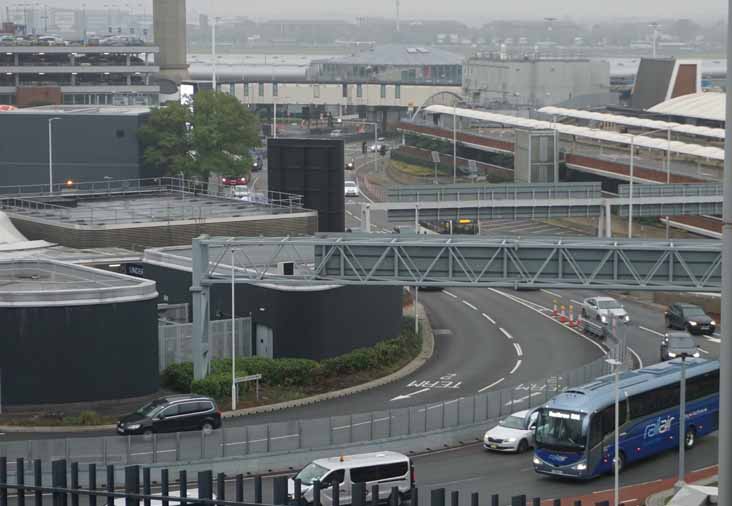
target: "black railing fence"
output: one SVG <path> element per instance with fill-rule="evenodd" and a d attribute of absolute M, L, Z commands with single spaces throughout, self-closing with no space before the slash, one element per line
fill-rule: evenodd
<path fill-rule="evenodd" d="M 27 463 L 22 458 L 16 459 L 14 483 L 9 483 L 8 459 L 0 456 L 0 506 L 328 506 L 341 506 L 343 489 L 337 482 L 322 488 L 317 480 L 312 483 L 312 493 L 305 499 L 301 482 L 295 479 L 293 490 L 288 490 L 289 474 L 266 476 L 272 488 L 264 491 L 264 477 L 239 474 L 233 476 L 208 470 L 198 471 L 194 481 L 185 470 L 179 470 L 176 477 L 170 470 L 132 465 L 119 468 L 113 465 L 99 466 L 93 463 L 81 466 L 77 463 L 59 459 L 50 463 L 50 485 L 47 468 L 40 459 Z M 466 499 L 457 491 L 448 491 L 444 488 L 435 488 L 422 495 L 423 500 L 429 500 L 429 506 L 502 506 L 611 506 L 608 500 L 590 503 L 579 500 L 544 499 L 522 495 L 507 497 L 496 494 L 482 496 L 475 491 Z M 369 487 L 366 483 L 357 483 L 352 486 L 350 501 L 351 506 L 419 506 L 420 491 L 414 484 L 407 491 L 394 487 L 381 491 L 378 484 Z"/>

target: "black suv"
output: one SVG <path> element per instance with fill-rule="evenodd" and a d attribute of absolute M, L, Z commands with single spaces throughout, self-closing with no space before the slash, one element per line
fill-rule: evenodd
<path fill-rule="evenodd" d="M 716 322 L 710 317 L 698 306 L 686 303 L 676 303 L 669 306 L 668 310 L 665 314 L 665 322 L 667 328 L 685 330 L 692 334 L 713 334 L 716 329 Z"/>
<path fill-rule="evenodd" d="M 176 432 L 196 430 L 202 430 L 207 433 L 220 427 L 222 422 L 221 414 L 213 400 L 207 397 L 191 394 L 170 396 L 154 400 L 132 413 L 121 418 L 117 425 L 117 432 L 124 435 L 133 434 L 149 435 L 153 433 L 164 432 Z"/>

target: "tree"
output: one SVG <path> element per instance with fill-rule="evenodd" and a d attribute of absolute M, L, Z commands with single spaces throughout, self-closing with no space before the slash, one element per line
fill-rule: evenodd
<path fill-rule="evenodd" d="M 242 176 L 248 174 L 251 168 L 250 149 L 259 145 L 259 128 L 257 120 L 235 97 L 219 92 L 202 92 L 195 94 L 189 106 L 174 103 L 154 110 L 145 125 L 139 129 L 138 135 L 144 150 L 143 159 L 146 166 L 159 168 L 164 174 L 175 175 L 182 173 L 187 176 L 198 176 L 206 179 L 211 172 L 227 176 Z"/>

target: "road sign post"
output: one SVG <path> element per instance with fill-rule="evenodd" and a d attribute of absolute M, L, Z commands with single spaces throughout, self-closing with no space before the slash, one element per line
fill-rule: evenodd
<path fill-rule="evenodd" d="M 434 184 L 438 184 L 438 166 L 440 162 L 440 156 L 439 152 L 435 151 L 431 151 L 431 155 L 434 166 Z"/>
<path fill-rule="evenodd" d="M 242 377 L 237 377 L 234 381 L 236 385 L 243 383 L 254 381 L 256 382 L 256 400 L 258 401 L 260 396 L 259 391 L 260 393 L 259 382 L 262 378 L 262 374 L 256 374 L 254 375 L 250 375 Z"/>

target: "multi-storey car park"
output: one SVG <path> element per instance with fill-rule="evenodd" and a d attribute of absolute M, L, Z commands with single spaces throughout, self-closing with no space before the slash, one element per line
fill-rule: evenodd
<path fill-rule="evenodd" d="M 159 50 L 158 46 L 146 45 L 113 46 L 101 45 L 26 45 L 22 46 L 0 41 L 0 104 L 9 104 L 23 106 L 53 103 L 95 105 L 157 105 L 160 88 L 151 77 L 161 71 L 155 60 Z"/>

